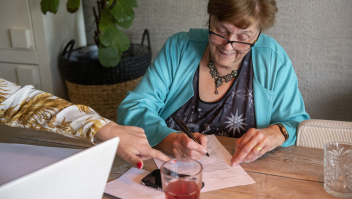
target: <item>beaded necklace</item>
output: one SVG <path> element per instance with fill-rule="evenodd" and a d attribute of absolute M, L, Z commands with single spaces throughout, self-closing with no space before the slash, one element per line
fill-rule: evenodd
<path fill-rule="evenodd" d="M 225 80 L 226 83 L 230 81 L 234 78 L 236 78 L 237 74 L 237 70 L 234 70 L 230 73 L 226 75 L 222 76 L 220 76 L 216 68 L 214 63 L 210 60 L 208 64 L 208 68 L 210 69 L 210 72 L 212 76 L 215 80 L 215 86 L 216 86 L 215 90 L 215 94 L 218 94 L 217 88 L 222 85 L 222 84 Z"/>

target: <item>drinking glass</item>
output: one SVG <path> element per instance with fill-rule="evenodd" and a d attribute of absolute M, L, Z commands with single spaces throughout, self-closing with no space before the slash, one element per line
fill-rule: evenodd
<path fill-rule="evenodd" d="M 161 174 L 163 191 L 165 192 L 166 199 L 199 199 L 200 191 L 202 187 L 202 172 L 203 168 L 201 163 L 195 160 L 188 158 L 183 158 L 179 159 L 173 159 L 169 161 L 164 163 L 161 167 L 160 172 Z"/>
<path fill-rule="evenodd" d="M 348 198 L 352 197 L 352 143 L 346 143 L 332 142 L 324 145 L 324 188 L 327 193 L 336 197 Z"/>

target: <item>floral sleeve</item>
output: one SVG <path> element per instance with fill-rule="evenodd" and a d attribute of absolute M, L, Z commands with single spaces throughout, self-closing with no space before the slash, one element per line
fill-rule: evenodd
<path fill-rule="evenodd" d="M 29 128 L 38 130 L 54 132 L 60 134 L 70 137 L 87 139 L 94 143 L 94 134 L 104 125 L 112 121 L 102 117 L 89 107 L 82 105 L 75 105 L 67 101 L 42 91 L 37 90 L 32 86 L 29 85 L 22 87 L 4 79 L 0 78 L 0 124 L 4 124 L 9 126 L 16 127 Z"/>

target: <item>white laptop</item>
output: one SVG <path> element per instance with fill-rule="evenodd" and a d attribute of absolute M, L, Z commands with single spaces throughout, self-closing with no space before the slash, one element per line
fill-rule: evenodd
<path fill-rule="evenodd" d="M 9 199 L 72 199 L 101 199 L 104 191 L 120 139 L 116 137 L 85 150 L 57 148 L 53 147 L 47 147 L 13 144 L 0 143 L 0 198 Z"/>

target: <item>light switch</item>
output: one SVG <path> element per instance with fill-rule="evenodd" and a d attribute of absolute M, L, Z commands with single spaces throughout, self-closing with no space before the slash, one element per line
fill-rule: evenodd
<path fill-rule="evenodd" d="M 38 82 L 37 71 L 35 66 L 31 67 L 32 66 L 21 66 L 17 68 L 16 67 L 16 71 L 18 80 L 18 84 L 22 86 L 28 85 L 32 85 L 36 88 L 38 88 Z"/>
<path fill-rule="evenodd" d="M 11 39 L 12 47 L 17 48 L 24 48 L 29 49 L 31 46 L 30 33 L 29 29 L 10 29 L 10 33 Z"/>

